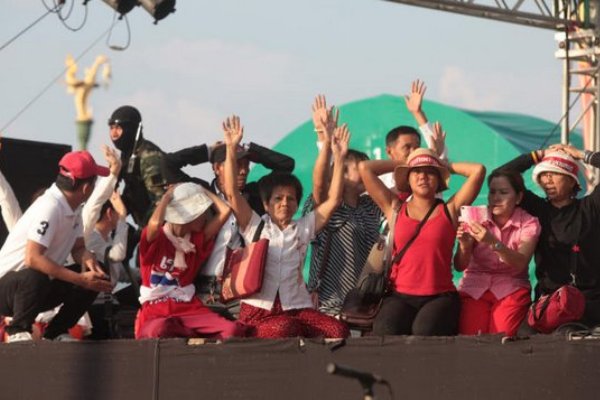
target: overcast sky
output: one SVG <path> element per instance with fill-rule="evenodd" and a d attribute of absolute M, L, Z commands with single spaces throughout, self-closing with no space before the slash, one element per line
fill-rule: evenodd
<path fill-rule="evenodd" d="M 114 80 L 108 89 L 99 88 L 90 95 L 95 121 L 90 150 L 97 156 L 100 144 L 108 143 L 107 118 L 116 107 L 127 103 L 138 107 L 143 115 L 145 136 L 167 151 L 220 139 L 220 120 L 232 113 L 239 113 L 246 127 L 246 139 L 270 146 L 310 117 L 310 105 L 315 94 L 326 93 L 330 101 L 340 104 L 384 93 L 405 94 L 414 78 L 424 79 L 428 84 L 427 98 L 454 106 L 485 111 L 508 111 L 528 114 L 555 121 L 560 118 L 561 64 L 554 57 L 556 46 L 553 32 L 376 0 L 187 0 L 178 0 L 176 12 L 156 25 L 143 9 L 137 7 L 128 15 L 132 42 L 126 51 L 111 51 L 103 38 L 80 62 L 80 75 L 99 53 L 110 57 Z M 0 52 L 0 127 L 4 125 L 63 69 L 67 53 L 79 55 L 112 24 L 113 11 L 100 0 L 91 0 L 88 5 L 88 19 L 83 28 L 75 33 L 67 30 L 54 14 L 49 16 Z M 62 78 L 1 134 L 7 137 L 75 144 L 74 107 Z M 0 27 L 0 46 L 46 11 L 41 1 L 0 0 L 2 15 Z M 127 26 L 120 22 L 113 30 L 111 42 L 121 46 L 127 41 Z M 68 24 L 77 26 L 83 17 L 82 0 L 77 0 Z"/>

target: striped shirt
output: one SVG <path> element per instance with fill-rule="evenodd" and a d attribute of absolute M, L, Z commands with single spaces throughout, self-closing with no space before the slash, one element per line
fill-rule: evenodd
<path fill-rule="evenodd" d="M 352 207 L 345 203 L 341 204 L 333 214 L 325 227 L 319 233 L 311 244 L 312 252 L 310 265 L 308 286 L 310 291 L 318 290 L 319 304 L 319 311 L 333 315 L 339 314 L 346 294 L 354 287 L 373 245 L 379 236 L 380 225 L 383 220 L 383 213 L 368 195 L 361 195 L 357 207 Z M 314 207 L 314 202 L 311 194 L 304 207 L 303 214 L 311 211 Z M 318 283 L 326 246 L 329 246 L 325 269 Z"/>

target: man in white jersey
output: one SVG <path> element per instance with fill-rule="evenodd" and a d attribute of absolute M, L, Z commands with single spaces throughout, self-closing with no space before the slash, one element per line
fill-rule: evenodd
<path fill-rule="evenodd" d="M 77 321 L 92 303 L 98 292 L 111 290 L 110 282 L 98 263 L 94 254 L 85 249 L 81 211 L 82 205 L 92 193 L 97 176 L 108 176 L 109 168 L 98 166 L 88 151 L 68 152 L 59 163 L 59 173 L 54 184 L 28 208 L 11 231 L 0 251 L 0 315 L 12 316 L 13 320 L 6 330 L 9 342 L 32 340 L 31 327 L 37 314 L 63 304 L 59 312 L 49 325 L 44 335 L 46 339 L 60 339 Z M 70 253 L 78 265 L 65 268 L 64 263 Z"/>

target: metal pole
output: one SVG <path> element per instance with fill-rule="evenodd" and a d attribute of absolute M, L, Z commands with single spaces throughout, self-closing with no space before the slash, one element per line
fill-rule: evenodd
<path fill-rule="evenodd" d="M 570 64 L 569 55 L 570 45 L 568 27 L 566 24 L 564 28 L 565 32 L 565 36 L 564 47 L 566 56 L 563 62 L 563 86 L 562 101 L 563 119 L 561 133 L 561 144 L 569 144 L 569 129 L 570 125 L 569 120 L 570 90 Z M 562 1 L 563 11 L 563 18 L 568 20 L 568 6 L 566 1 Z"/>

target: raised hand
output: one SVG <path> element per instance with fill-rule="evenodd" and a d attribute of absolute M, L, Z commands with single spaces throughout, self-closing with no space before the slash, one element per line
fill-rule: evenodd
<path fill-rule="evenodd" d="M 312 106 L 312 118 L 319 141 L 324 142 L 330 142 L 334 130 L 337 126 L 339 115 L 339 110 L 333 107 L 334 106 L 327 107 L 326 99 L 324 95 L 317 95 Z"/>
<path fill-rule="evenodd" d="M 431 150 L 433 150 L 438 156 L 442 156 L 445 147 L 445 143 L 446 133 L 442 128 L 441 124 L 439 122 L 435 122 L 432 127 L 431 146 Z"/>
<path fill-rule="evenodd" d="M 410 94 L 405 96 L 405 102 L 408 110 L 413 114 L 421 112 L 421 107 L 423 98 L 426 91 L 426 87 L 424 82 L 417 79 L 411 83 L 411 90 Z"/>
<path fill-rule="evenodd" d="M 102 151 L 105 159 L 109 165 L 110 173 L 115 176 L 118 176 L 120 172 L 122 164 L 120 158 L 117 154 L 116 150 L 105 145 L 102 145 Z"/>
<path fill-rule="evenodd" d="M 124 219 L 127 215 L 127 210 L 125 205 L 118 191 L 115 190 L 111 196 L 110 201 L 116 213 L 118 214 L 120 218 Z"/>
<path fill-rule="evenodd" d="M 173 193 L 178 184 L 176 183 L 177 184 L 172 184 L 168 186 L 167 190 L 165 192 L 162 197 L 162 201 L 163 200 L 168 204 L 172 201 L 173 197 Z"/>
<path fill-rule="evenodd" d="M 351 135 L 348 129 L 347 124 L 343 124 L 335 129 L 331 143 L 332 154 L 336 157 L 345 157 L 348 151 L 350 137 Z"/>
<path fill-rule="evenodd" d="M 583 151 L 571 145 L 558 144 L 554 144 L 554 145 L 549 146 L 549 150 L 554 151 L 561 151 L 569 155 L 575 159 L 576 160 L 581 160 L 584 158 L 585 154 Z"/>
<path fill-rule="evenodd" d="M 229 147 L 236 147 L 241 141 L 243 137 L 243 127 L 241 124 L 239 116 L 234 115 L 229 117 L 223 122 L 222 127 L 224 134 L 224 140 L 225 144 Z"/>

